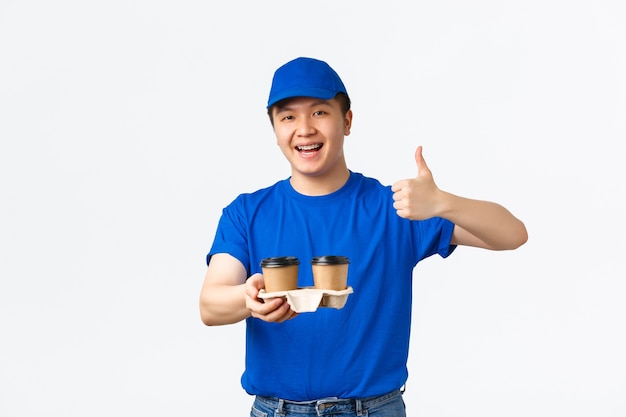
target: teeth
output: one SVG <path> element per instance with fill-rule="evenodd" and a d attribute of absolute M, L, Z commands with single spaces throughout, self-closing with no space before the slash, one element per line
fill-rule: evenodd
<path fill-rule="evenodd" d="M 313 145 L 298 146 L 298 149 L 301 150 L 307 151 L 312 150 L 318 149 L 321 146 L 317 144 L 315 144 Z"/>

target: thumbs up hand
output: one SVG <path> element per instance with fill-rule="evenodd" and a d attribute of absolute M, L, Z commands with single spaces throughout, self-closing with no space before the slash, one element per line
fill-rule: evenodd
<path fill-rule="evenodd" d="M 422 145 L 416 149 L 415 155 L 415 159 L 417 167 L 417 175 L 415 178 L 400 180 L 392 185 L 393 197 L 394 202 L 393 206 L 396 210 L 398 216 L 413 220 L 422 220 L 437 216 L 440 208 L 438 204 L 442 193 L 436 185 L 433 178 L 432 174 L 425 161 L 422 154 Z"/>

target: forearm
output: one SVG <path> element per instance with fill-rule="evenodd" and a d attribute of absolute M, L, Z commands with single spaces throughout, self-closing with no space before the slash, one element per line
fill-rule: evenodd
<path fill-rule="evenodd" d="M 463 230 L 455 230 L 452 243 L 457 244 L 482 247 L 494 250 L 507 250 L 516 249 L 527 241 L 528 237 L 525 225 L 504 207 L 494 202 L 470 199 L 443 192 L 440 216 L 451 221 Z"/>
<path fill-rule="evenodd" d="M 528 237 L 524 224 L 501 205 L 491 202 L 464 198 L 442 191 L 436 186 L 431 172 L 423 158 L 421 145 L 416 149 L 415 158 L 418 169 L 417 177 L 398 181 L 392 185 L 393 197 L 393 206 L 400 217 L 416 220 L 422 220 L 434 217 L 446 218 L 455 224 L 451 244 L 473 246 L 496 250 L 508 250 L 517 248 L 526 242 Z"/>
<path fill-rule="evenodd" d="M 205 284 L 202 290 L 200 298 L 200 309 L 201 319 L 204 324 L 208 326 L 232 324 L 245 319 L 250 316 L 250 312 L 246 306 L 245 299 L 245 285 L 243 284 L 234 286 L 221 284 Z"/>

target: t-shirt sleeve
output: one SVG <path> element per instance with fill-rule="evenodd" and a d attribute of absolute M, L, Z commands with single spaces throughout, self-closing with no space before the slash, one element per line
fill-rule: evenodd
<path fill-rule="evenodd" d="M 245 219 L 241 211 L 237 209 L 237 200 L 224 209 L 220 218 L 213 243 L 209 252 L 206 258 L 207 266 L 210 261 L 212 255 L 219 253 L 227 253 L 239 260 L 245 267 L 249 276 L 250 274 L 250 259 L 248 247 L 248 231 Z"/>
<path fill-rule="evenodd" d="M 448 257 L 456 249 L 456 245 L 451 245 L 452 234 L 455 226 L 450 220 L 437 217 L 426 220 L 413 222 L 415 226 L 418 230 L 416 235 L 419 236 L 417 244 L 418 256 L 420 260 L 428 257 L 437 254 L 444 258 Z"/>

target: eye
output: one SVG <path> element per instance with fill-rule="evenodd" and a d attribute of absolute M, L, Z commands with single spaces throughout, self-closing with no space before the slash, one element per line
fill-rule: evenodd
<path fill-rule="evenodd" d="M 322 110 L 318 110 L 313 113 L 314 116 L 320 116 L 326 114 L 326 112 Z"/>
<path fill-rule="evenodd" d="M 293 120 L 294 118 L 295 117 L 291 115 L 287 115 L 283 117 L 282 116 L 281 120 L 286 121 Z"/>

